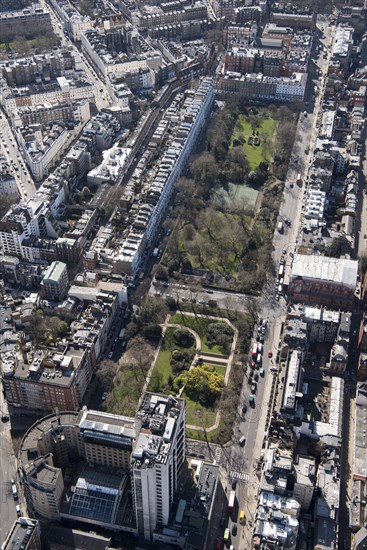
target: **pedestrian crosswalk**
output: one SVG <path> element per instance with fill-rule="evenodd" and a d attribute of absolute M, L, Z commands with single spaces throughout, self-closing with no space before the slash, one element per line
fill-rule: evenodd
<path fill-rule="evenodd" d="M 219 463 L 221 458 L 222 452 L 222 451 L 221 447 L 217 446 L 216 447 L 214 453 L 214 458 L 217 464 Z"/>
<path fill-rule="evenodd" d="M 230 473 L 230 477 L 239 481 L 248 481 L 250 476 L 249 475 L 248 473 L 231 470 Z"/>

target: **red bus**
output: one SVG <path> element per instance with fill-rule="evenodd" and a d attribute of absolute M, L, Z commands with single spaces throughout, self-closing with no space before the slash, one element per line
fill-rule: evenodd
<path fill-rule="evenodd" d="M 255 359 L 256 359 L 257 353 L 257 343 L 255 342 L 253 346 L 252 353 L 252 358 Z"/>
<path fill-rule="evenodd" d="M 236 491 L 234 490 L 232 490 L 229 495 L 228 502 L 228 511 L 230 515 L 233 511 L 235 505 L 236 497 Z"/>

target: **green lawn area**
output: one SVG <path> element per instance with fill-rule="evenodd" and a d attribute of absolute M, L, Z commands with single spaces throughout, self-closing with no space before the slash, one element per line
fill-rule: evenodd
<path fill-rule="evenodd" d="M 217 373 L 223 376 L 223 378 L 224 378 L 226 370 L 226 367 L 221 365 L 211 364 L 213 363 L 208 363 L 204 362 L 206 363 L 202 363 L 202 366 L 210 367 L 214 369 Z"/>
<path fill-rule="evenodd" d="M 220 433 L 221 429 L 221 422 L 219 426 L 217 429 L 206 433 L 206 437 L 204 431 L 198 430 L 196 430 L 186 429 L 186 437 L 188 438 L 195 439 L 201 441 L 217 442 L 217 439 Z"/>
<path fill-rule="evenodd" d="M 183 392 L 182 396 L 186 401 L 186 423 L 188 424 L 205 427 L 211 427 L 215 422 L 216 412 L 215 408 L 207 408 L 199 403 L 191 400 L 186 394 L 187 393 Z"/>
<path fill-rule="evenodd" d="M 157 358 L 149 387 L 154 383 L 154 378 L 159 377 L 161 385 L 167 384 L 169 377 L 173 375 L 170 363 L 172 352 L 179 347 L 174 343 L 173 339 L 173 335 L 176 329 L 173 327 L 168 327 L 166 330 L 162 345 Z M 193 346 L 190 348 L 179 348 L 181 349 L 190 350 L 194 350 Z"/>
<path fill-rule="evenodd" d="M 243 146 L 250 165 L 251 170 L 255 169 L 262 161 L 269 161 L 272 154 L 272 142 L 275 130 L 276 122 L 273 118 L 269 117 L 264 114 L 263 116 L 259 115 L 255 118 L 258 120 L 258 125 L 254 131 L 259 132 L 260 144 L 257 146 L 248 144 L 248 138 L 253 136 L 253 130 L 248 118 L 244 115 L 240 115 L 233 133 L 231 142 L 237 139 L 244 139 L 245 141 Z"/>
<path fill-rule="evenodd" d="M 212 323 L 217 321 L 203 317 L 198 317 L 186 315 L 179 313 L 177 313 L 170 318 L 170 323 L 175 324 L 182 325 L 192 329 L 198 334 L 201 340 L 201 351 L 213 353 L 218 354 L 225 354 L 225 350 L 221 347 L 217 345 L 209 346 L 206 341 L 206 337 L 208 326 Z M 219 317 L 217 322 L 224 322 Z"/>

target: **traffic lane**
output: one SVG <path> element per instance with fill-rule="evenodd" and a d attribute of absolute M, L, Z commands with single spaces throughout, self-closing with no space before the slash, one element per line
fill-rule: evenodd
<path fill-rule="evenodd" d="M 10 421 L 5 423 L 0 422 L 0 462 L 1 466 L 0 471 L 0 487 L 1 511 L 0 534 L 0 545 L 4 542 L 9 531 L 17 516 L 15 508 L 16 504 L 12 495 L 11 480 L 12 478 L 16 479 L 16 459 L 14 455 L 11 437 L 10 433 L 11 425 Z M 0 392 L 0 404 L 2 414 L 8 414 L 7 405 L 2 392 Z"/>

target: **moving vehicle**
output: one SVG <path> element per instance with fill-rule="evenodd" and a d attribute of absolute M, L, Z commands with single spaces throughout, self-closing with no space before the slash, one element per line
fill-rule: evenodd
<path fill-rule="evenodd" d="M 155 257 L 157 257 L 159 252 L 159 248 L 154 248 L 153 253 L 152 251 L 152 256 Z"/>
<path fill-rule="evenodd" d="M 12 485 L 12 493 L 14 500 L 18 500 L 18 495 L 17 488 L 14 482 Z"/>
<path fill-rule="evenodd" d="M 236 492 L 235 490 L 231 490 L 229 494 L 228 503 L 228 512 L 230 515 L 233 511 L 235 505 L 236 497 Z M 229 529 L 228 530 L 229 532 Z"/>
<path fill-rule="evenodd" d="M 230 539 L 230 529 L 228 528 L 226 528 L 224 532 L 224 534 L 223 538 L 224 542 L 228 542 Z"/>
<path fill-rule="evenodd" d="M 254 343 L 252 351 L 252 355 L 253 359 L 255 359 L 257 355 L 258 344 L 256 343 Z"/>

